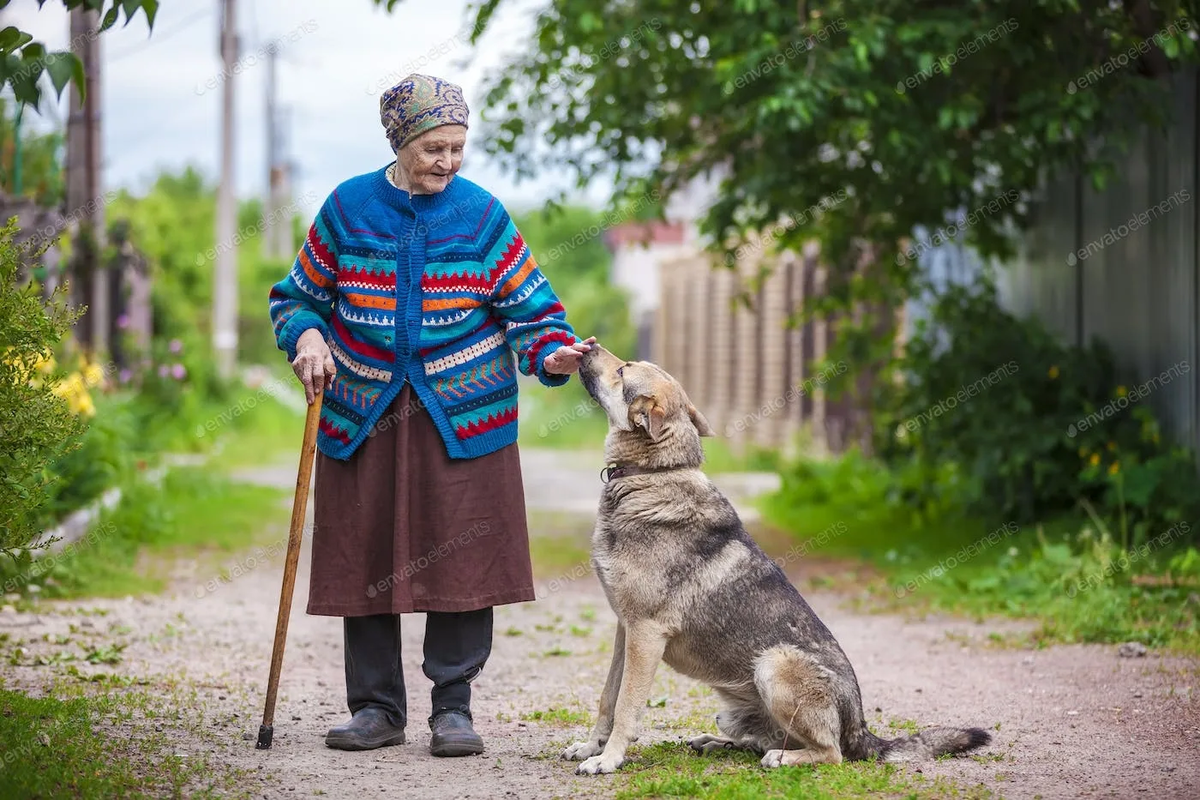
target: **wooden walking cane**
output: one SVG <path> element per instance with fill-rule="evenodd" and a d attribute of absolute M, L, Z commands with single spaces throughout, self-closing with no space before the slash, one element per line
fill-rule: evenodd
<path fill-rule="evenodd" d="M 275 635 L 263 718 L 256 746 L 257 749 L 270 749 L 273 737 L 273 717 L 291 608 L 308 498 L 310 478 L 315 455 L 316 441 L 324 390 L 324 375 L 320 381 L 314 381 L 315 398 L 312 404 L 308 406 L 289 534 Z"/>

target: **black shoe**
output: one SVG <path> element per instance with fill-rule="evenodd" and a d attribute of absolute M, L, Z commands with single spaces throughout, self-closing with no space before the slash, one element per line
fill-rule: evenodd
<path fill-rule="evenodd" d="M 457 710 L 438 711 L 429 721 L 432 733 L 430 747 L 431 755 L 439 757 L 453 757 L 482 754 L 484 748 L 482 739 L 473 729 L 470 713 Z"/>
<path fill-rule="evenodd" d="M 345 750 L 368 750 L 385 746 L 405 744 L 405 729 L 393 725 L 384 709 L 373 707 L 367 707 L 356 713 L 348 723 L 330 729 L 325 740 L 328 747 Z"/>

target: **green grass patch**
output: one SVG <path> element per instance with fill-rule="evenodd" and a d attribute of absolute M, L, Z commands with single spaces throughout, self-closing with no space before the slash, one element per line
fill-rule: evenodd
<path fill-rule="evenodd" d="M 1077 642 L 1112 643 L 1135 640 L 1150 646 L 1200 653 L 1200 555 L 1182 543 L 1186 536 L 1163 538 L 1163 546 L 1123 558 L 1100 520 L 1070 515 L 1038 525 L 986 522 L 955 513 L 950 506 L 912 510 L 894 497 L 891 480 L 880 469 L 850 457 L 827 463 L 807 463 L 784 475 L 784 488 L 759 503 L 767 522 L 790 532 L 795 542 L 790 555 L 796 558 L 814 554 L 860 559 L 879 569 L 885 577 L 870 587 L 877 604 L 888 610 L 936 610 L 982 617 L 994 615 L 1040 620 L 1033 642 Z"/>
<path fill-rule="evenodd" d="M 593 520 L 583 515 L 537 511 L 529 514 L 531 532 L 530 549 L 534 572 L 540 577 L 580 578 L 590 572 L 590 542 Z"/>
<path fill-rule="evenodd" d="M 761 798 L 799 798 L 830 799 L 891 797 L 918 800 L 926 798 L 990 798 L 996 796 L 983 786 L 961 787 L 946 778 L 928 779 L 919 774 L 910 774 L 895 766 L 863 762 L 766 770 L 759 765 L 761 757 L 752 753 L 722 750 L 706 755 L 693 754 L 685 744 L 664 743 L 646 747 L 630 748 L 630 759 L 618 773 L 615 797 L 619 800 L 636 800 L 640 798 L 685 797 L 716 798 L 722 800 L 757 800 Z"/>
<path fill-rule="evenodd" d="M 524 721 L 532 721 L 546 724 L 566 727 L 590 725 L 590 715 L 583 711 L 555 707 L 547 710 L 539 710 L 521 714 L 520 719 Z"/>
<path fill-rule="evenodd" d="M 177 754 L 178 743 L 165 732 L 149 732 L 129 724 L 136 713 L 137 699 L 118 695 L 68 699 L 32 698 L 18 692 L 0 689 L 0 740 L 6 745 L 0 756 L 0 796 L 96 798 L 129 797 L 250 797 L 255 791 L 246 782 L 250 775 L 213 765 L 203 753 Z"/>
<path fill-rule="evenodd" d="M 236 483 L 205 468 L 177 468 L 168 472 L 159 488 L 143 482 L 130 484 L 117 508 L 103 514 L 89 534 L 59 554 L 36 561 L 0 559 L 0 581 L 5 587 L 29 594 L 31 585 L 39 587 L 42 597 L 72 598 L 120 596 L 163 591 L 172 562 L 179 558 L 198 558 L 205 564 L 261 544 L 281 553 L 286 545 L 286 530 L 290 512 L 285 503 L 291 492 Z"/>

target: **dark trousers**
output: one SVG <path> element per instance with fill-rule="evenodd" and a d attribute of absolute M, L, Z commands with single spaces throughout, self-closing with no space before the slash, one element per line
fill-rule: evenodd
<path fill-rule="evenodd" d="M 352 715 L 369 706 L 382 707 L 394 724 L 403 727 L 407 722 L 407 699 L 401 658 L 400 615 L 386 614 L 344 618 L 345 663 L 348 707 Z M 431 612 L 427 614 L 422 671 L 433 683 L 431 698 L 433 715 L 444 709 L 456 709 L 469 712 L 471 693 L 470 683 L 481 671 L 490 655 L 493 633 L 493 608 L 453 613 Z"/>

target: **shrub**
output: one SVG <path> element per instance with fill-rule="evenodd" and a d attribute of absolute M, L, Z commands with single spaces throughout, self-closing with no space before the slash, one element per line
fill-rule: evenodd
<path fill-rule="evenodd" d="M 1065 346 L 1036 319 L 1019 319 L 999 306 L 993 281 L 986 279 L 971 287 L 956 286 L 935 297 L 929 320 L 921 322 L 897 365 L 904 379 L 884 385 L 876 402 L 877 451 L 889 466 L 911 468 L 911 474 L 929 476 L 949 463 L 955 466 L 962 480 L 962 499 L 969 510 L 988 518 L 1025 524 L 1075 508 L 1079 502 L 1094 504 L 1103 518 L 1117 521 L 1123 547 L 1132 547 L 1185 519 L 1196 520 L 1198 490 L 1195 463 L 1188 451 L 1164 443 L 1153 413 L 1119 384 L 1111 351 L 1098 340 L 1085 347 Z M 943 483 L 917 479 L 904 489 L 913 500 L 924 500 Z"/>
<path fill-rule="evenodd" d="M 36 282 L 17 286 L 20 266 L 33 255 L 12 241 L 17 228 L 12 220 L 0 233 L 0 336 L 5 348 L 0 363 L 0 440 L 5 444 L 0 452 L 0 550 L 8 551 L 25 549 L 39 535 L 38 510 L 47 501 L 48 466 L 54 458 L 76 448 L 84 427 L 82 418 L 74 414 L 67 398 L 55 392 L 53 350 L 79 315 L 65 308 L 65 286 L 45 301 Z M 86 404 L 79 399 L 79 389 L 73 386 L 66 396 L 75 398 L 76 411 L 86 411 Z"/>

